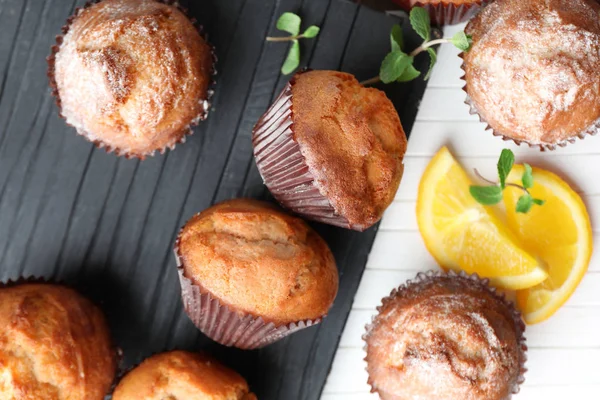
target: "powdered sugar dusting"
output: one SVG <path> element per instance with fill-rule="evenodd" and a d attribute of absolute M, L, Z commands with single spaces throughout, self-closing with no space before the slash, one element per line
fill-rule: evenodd
<path fill-rule="evenodd" d="M 473 35 L 475 43 L 471 51 L 465 54 L 465 64 L 467 91 L 476 109 L 495 131 L 505 136 L 537 144 L 558 143 L 578 135 L 597 122 L 600 116 L 600 5 L 593 0 L 504 0 L 493 3 L 481 12 L 467 27 L 467 31 Z"/>

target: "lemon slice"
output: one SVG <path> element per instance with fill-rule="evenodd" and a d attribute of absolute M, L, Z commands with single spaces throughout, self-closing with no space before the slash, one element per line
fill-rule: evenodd
<path fill-rule="evenodd" d="M 491 283 L 502 288 L 515 290 L 528 288 L 537 285 L 546 279 L 547 274 L 534 257 L 520 247 L 516 237 L 498 218 L 490 208 L 486 208 L 475 201 L 469 193 L 469 187 L 473 184 L 470 178 L 444 146 L 430 162 L 420 182 L 417 206 L 417 217 L 419 228 L 427 248 L 442 267 L 454 270 L 462 270 L 468 273 L 476 273 L 491 280 Z"/>
<path fill-rule="evenodd" d="M 534 186 L 530 191 L 533 197 L 547 201 L 543 206 L 535 206 L 526 214 L 515 213 L 516 202 L 523 192 L 517 188 L 509 187 L 504 191 L 504 200 L 506 207 L 508 225 L 515 234 L 525 249 L 543 261 L 549 276 L 547 280 L 531 288 L 517 292 L 517 302 L 526 322 L 530 324 L 541 322 L 551 316 L 572 294 L 586 272 L 592 253 L 592 233 L 590 221 L 586 208 L 579 195 L 572 190 L 569 185 L 553 173 L 533 168 Z M 516 164 L 508 178 L 508 182 L 520 183 L 524 168 Z"/>

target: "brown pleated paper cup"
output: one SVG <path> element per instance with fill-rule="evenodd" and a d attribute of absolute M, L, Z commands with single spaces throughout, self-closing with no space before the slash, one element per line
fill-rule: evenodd
<path fill-rule="evenodd" d="M 264 347 L 302 329 L 318 324 L 322 319 L 298 321 L 282 325 L 277 325 L 262 318 L 241 311 L 222 303 L 219 299 L 185 276 L 184 267 L 179 252 L 179 246 L 180 238 L 178 237 L 174 250 L 181 288 L 181 296 L 186 313 L 194 324 L 200 331 L 213 340 L 223 345 L 248 350 Z"/>
<path fill-rule="evenodd" d="M 473 17 L 480 9 L 493 1 L 494 0 L 479 0 L 457 4 L 450 0 L 440 0 L 436 2 L 428 1 L 418 1 L 413 4 L 411 4 L 410 0 L 393 0 L 408 11 L 414 7 L 419 7 L 423 8 L 429 12 L 432 23 L 439 25 L 451 25 L 461 23 L 466 21 Z"/>
<path fill-rule="evenodd" d="M 469 275 L 462 271 L 457 273 L 453 271 L 430 271 L 420 273 L 412 280 L 408 281 L 392 291 L 389 296 L 382 299 L 382 304 L 377 307 L 378 314 L 372 317 L 371 323 L 367 324 L 365 327 L 366 332 L 362 338 L 365 343 L 364 350 L 368 355 L 368 341 L 376 322 L 377 317 L 387 303 L 399 297 L 413 297 L 418 295 L 422 287 L 427 284 L 442 277 L 466 280 L 474 282 L 480 286 L 482 290 L 486 291 L 499 302 L 503 303 L 509 311 L 512 316 L 517 337 L 519 356 L 519 375 L 510 389 L 511 394 L 517 394 L 520 390 L 520 386 L 525 380 L 525 374 L 527 370 L 525 366 L 527 358 L 526 354 L 527 350 L 526 339 L 524 335 L 525 329 L 525 325 L 521 317 L 521 313 L 516 309 L 514 303 L 508 300 L 503 293 L 498 292 L 495 288 L 489 285 L 489 280 L 480 278 L 477 274 Z M 370 375 L 368 381 L 372 393 L 377 393 L 377 389 Z M 367 356 L 363 360 L 368 363 Z"/>
<path fill-rule="evenodd" d="M 271 193 L 281 205 L 308 219 L 340 227 L 361 230 L 367 227 L 351 226 L 346 218 L 336 213 L 334 208 L 326 197 L 322 195 L 315 183 L 315 179 L 308 166 L 297 142 L 294 138 L 292 111 L 292 87 L 299 72 L 288 82 L 279 96 L 254 127 L 252 139 L 256 164 L 265 184 Z"/>
<path fill-rule="evenodd" d="M 180 133 L 175 135 L 173 141 L 166 144 L 163 148 L 154 150 L 145 154 L 134 154 L 122 149 L 114 147 L 98 138 L 91 132 L 87 132 L 72 125 L 68 122 L 63 114 L 60 96 L 55 77 L 55 65 L 57 53 L 59 52 L 65 36 L 68 32 L 71 25 L 84 9 L 102 1 L 103 0 L 92 0 L 87 2 L 84 6 L 76 8 L 72 16 L 69 17 L 61 29 L 62 34 L 56 36 L 55 43 L 51 48 L 51 54 L 46 58 L 48 66 L 47 74 L 52 95 L 59 110 L 59 116 L 70 126 L 75 128 L 78 134 L 94 144 L 98 148 L 103 149 L 108 153 L 114 152 L 118 156 L 123 156 L 128 159 L 133 158 L 145 159 L 146 156 L 153 156 L 158 150 L 160 154 L 164 154 L 167 149 L 173 150 L 177 144 L 184 143 L 187 135 L 193 135 L 192 127 L 197 125 L 208 117 L 211 105 L 210 101 L 214 93 L 214 88 L 216 84 L 215 77 L 217 73 L 216 66 L 217 58 L 214 46 L 208 42 L 203 26 L 199 24 L 197 20 L 189 15 L 188 11 L 175 0 L 157 0 L 165 4 L 174 6 L 187 16 L 190 21 L 196 28 L 203 39 L 210 48 L 212 57 L 212 69 L 211 73 L 212 79 L 208 89 L 206 99 L 202 100 L 200 111 Z"/>

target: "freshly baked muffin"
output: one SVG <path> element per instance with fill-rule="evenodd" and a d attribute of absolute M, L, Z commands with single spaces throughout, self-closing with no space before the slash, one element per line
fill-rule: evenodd
<path fill-rule="evenodd" d="M 89 301 L 74 291 L 59 285 L 29 283 L 0 289 L 0 384 L 0 398 L 18 400 L 103 400 L 113 383 L 116 367 L 116 355 L 111 343 L 109 332 L 102 312 Z"/>
<path fill-rule="evenodd" d="M 199 354 L 182 351 L 173 351 L 152 356 L 124 376 L 116 388 L 113 394 L 112 400 L 188 400 L 193 399 L 204 400 L 256 400 L 256 396 L 249 392 L 248 384 L 240 375 L 209 357 Z"/>
<path fill-rule="evenodd" d="M 221 343 L 242 348 L 250 348 L 262 346 L 296 330 L 320 321 L 328 311 L 332 304 L 338 290 L 338 275 L 333 255 L 322 238 L 301 220 L 283 213 L 267 203 L 246 199 L 227 201 L 212 207 L 193 217 L 182 229 L 176 244 L 176 249 L 183 292 L 182 297 L 190 318 L 206 335 Z M 221 306 L 216 309 L 207 305 L 214 302 Z"/>
<path fill-rule="evenodd" d="M 394 106 L 381 90 L 361 86 L 353 75 L 335 71 L 311 71 L 296 74 L 276 101 L 255 126 L 253 133 L 254 154 L 258 168 L 267 186 L 275 198 L 284 206 L 309 219 L 357 230 L 364 230 L 380 220 L 384 211 L 392 201 L 398 188 L 403 172 L 403 157 L 406 150 L 406 137 Z"/>
<path fill-rule="evenodd" d="M 414 7 L 420 7 L 425 8 L 429 12 L 433 23 L 442 24 L 456 24 L 468 20 L 480 10 L 484 6 L 493 0 L 392 0 L 403 8 L 408 11 Z"/>
<path fill-rule="evenodd" d="M 209 87 L 213 71 L 213 51 L 190 20 L 175 6 L 152 0 L 104 0 L 77 11 L 64 29 L 66 35 L 58 38 L 49 61 L 49 76 L 63 116 L 79 133 L 100 146 L 124 155 L 142 158 L 158 150 L 162 152 L 183 140 L 191 125 L 204 118 L 208 108 Z"/>
<path fill-rule="evenodd" d="M 595 0 L 498 0 L 487 7 L 468 24 L 466 32 L 473 36 L 473 48 L 463 55 L 468 102 L 496 134 L 515 141 L 550 149 L 600 131 L 600 4 Z"/>
<path fill-rule="evenodd" d="M 513 306 L 487 286 L 487 282 L 473 276 L 437 273 L 420 274 L 414 282 L 408 282 L 385 298 L 365 336 L 367 369 L 372 390 L 384 400 L 458 400 L 500 400 L 509 399 L 512 393 L 516 393 L 523 378 L 526 346 L 523 337 L 524 326 Z"/>

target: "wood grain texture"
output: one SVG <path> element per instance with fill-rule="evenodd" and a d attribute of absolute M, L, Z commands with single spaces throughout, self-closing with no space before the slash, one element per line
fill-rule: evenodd
<path fill-rule="evenodd" d="M 317 39 L 302 41 L 302 66 L 317 69 L 341 69 L 365 80 L 377 74 L 380 61 L 389 49 L 388 30 L 399 20 L 343 0 L 209 0 L 180 2 L 204 25 L 219 58 L 216 92 L 209 119 L 194 129 L 194 135 L 173 151 L 143 161 L 122 159 L 97 149 L 80 137 L 59 118 L 47 85 L 45 58 L 67 18 L 84 0 L 0 0 L 0 281 L 32 275 L 69 283 L 100 304 L 107 314 L 117 344 L 124 350 L 123 367 L 128 368 L 155 352 L 175 348 L 205 350 L 243 374 L 260 399 L 318 399 L 321 392 L 378 227 L 359 233 L 313 223 L 331 246 L 340 269 L 340 293 L 330 314 L 322 324 L 305 330 L 264 349 L 247 352 L 226 348 L 211 342 L 194 328 L 182 310 L 172 245 L 178 230 L 191 216 L 218 201 L 241 196 L 270 199 L 252 158 L 251 128 L 289 79 L 278 72 L 287 52 L 287 44 L 265 42 L 264 36 L 281 34 L 274 27 L 277 16 L 286 11 L 298 12 L 307 24 L 321 25 L 321 32 Z M 418 80 L 413 84 L 389 86 L 386 90 L 399 112 L 406 131 L 410 131 L 425 84 Z M 409 45 L 416 45 L 417 37 L 407 35 Z M 419 66 L 424 68 L 428 60 L 419 58 Z"/>
<path fill-rule="evenodd" d="M 334 363 L 321 400 L 377 400 L 378 396 L 370 394 L 365 367 L 362 336 L 382 299 L 397 287 L 420 272 L 439 268 L 426 248 L 417 226 L 416 203 L 419 183 L 425 168 L 435 153 L 444 145 L 448 146 L 461 164 L 468 170 L 475 167 L 485 176 L 497 176 L 496 163 L 502 148 L 509 148 L 514 152 L 517 162 L 526 162 L 558 173 L 581 195 L 590 215 L 595 249 L 600 245 L 600 182 L 597 178 L 597 167 L 600 163 L 600 137 L 591 137 L 555 151 L 542 153 L 537 149 L 505 142 L 485 130 L 485 125 L 469 115 L 462 86 L 459 51 L 451 46 L 442 46 L 412 131 L 405 160 L 405 173 L 395 200 L 383 217 L 336 354 Z M 594 400 L 599 398 L 600 376 L 596 368 L 600 346 L 600 296 L 600 256 L 597 251 L 592 256 L 587 272 L 574 294 L 552 317 L 542 323 L 527 327 L 525 334 L 529 346 L 526 379 L 515 400 L 560 400 L 566 398 Z M 445 36 L 450 37 L 464 26 L 445 27 Z"/>

